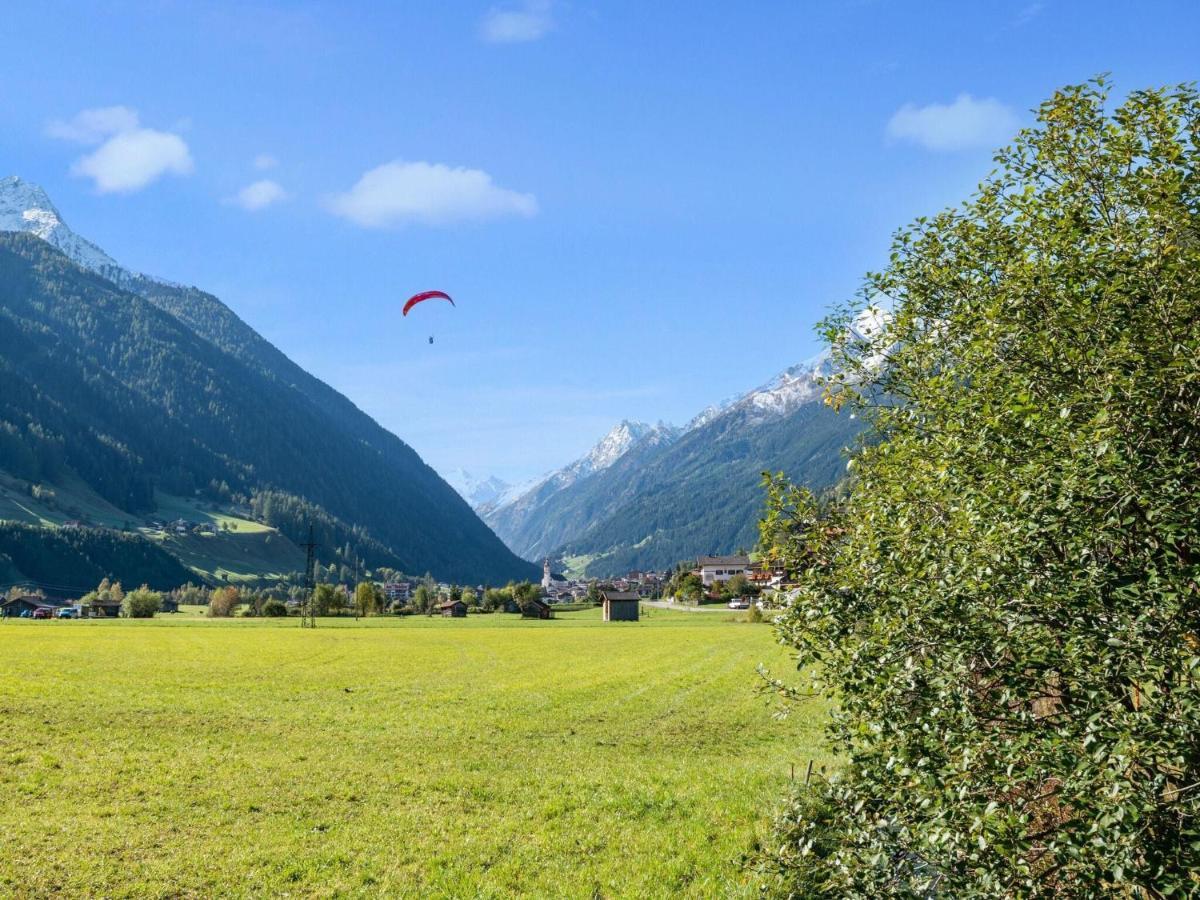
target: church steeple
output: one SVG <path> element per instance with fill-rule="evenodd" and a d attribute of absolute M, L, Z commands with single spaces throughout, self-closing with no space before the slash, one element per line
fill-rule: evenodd
<path fill-rule="evenodd" d="M 549 591 L 552 583 L 551 566 L 549 558 L 545 558 L 543 564 L 543 571 L 542 586 L 543 590 Z"/>

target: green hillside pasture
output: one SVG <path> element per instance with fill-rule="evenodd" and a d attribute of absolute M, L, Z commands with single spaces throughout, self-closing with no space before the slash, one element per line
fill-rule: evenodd
<path fill-rule="evenodd" d="M 290 573 L 304 571 L 305 554 L 283 535 L 271 529 L 254 531 L 220 532 L 214 535 L 152 533 L 147 535 L 209 582 L 252 583 L 264 580 L 273 580 Z"/>
<path fill-rule="evenodd" d="M 156 510 L 155 517 L 169 521 L 180 518 L 197 523 L 211 523 L 219 529 L 229 528 L 238 534 L 275 532 L 271 527 L 252 520 L 234 515 L 211 504 L 156 492 L 155 496 Z"/>
<path fill-rule="evenodd" d="M 314 631 L 299 629 L 295 620 L 12 622 L 0 625 L 0 841 L 0 894 L 23 896 L 512 896 L 748 896 L 754 892 L 738 864 L 787 786 L 789 764 L 830 763 L 819 749 L 820 707 L 778 722 L 756 687 L 755 664 L 788 665 L 769 627 L 655 610 L 643 623 L 600 623 L 594 610 L 543 623 L 506 616 L 325 621 Z"/>
<path fill-rule="evenodd" d="M 58 483 L 46 485 L 52 496 L 48 494 L 45 500 L 38 500 L 28 494 L 28 483 L 0 472 L 0 518 L 35 525 L 60 525 L 72 519 L 84 519 L 90 523 L 117 529 L 136 522 L 136 518 L 107 502 L 76 477 L 68 474 Z"/>
<path fill-rule="evenodd" d="M 60 525 L 73 518 L 81 518 L 90 523 L 114 529 L 129 528 L 158 543 L 196 573 L 199 578 L 214 583 L 253 583 L 272 580 L 304 569 L 305 554 L 283 534 L 261 523 L 234 515 L 212 504 L 160 493 L 155 495 L 157 509 L 152 517 L 168 521 L 181 518 L 194 523 L 211 523 L 219 529 L 216 535 L 180 535 L 156 531 L 142 525 L 139 519 L 108 504 L 76 477 L 68 476 L 48 487 L 54 492 L 51 499 L 40 501 L 30 496 L 25 483 L 0 473 L 0 519 L 42 526 Z M 11 573 L 9 580 L 20 580 L 20 573 Z"/>
<path fill-rule="evenodd" d="M 158 518 L 170 521 L 181 518 L 194 523 L 207 523 L 217 526 L 218 532 L 214 535 L 192 534 L 179 535 L 172 532 L 143 531 L 148 538 L 159 541 L 161 545 L 207 581 L 215 583 L 253 583 L 276 578 L 305 569 L 305 554 L 283 534 L 261 523 L 234 515 L 208 503 L 157 493 L 155 497 Z"/>

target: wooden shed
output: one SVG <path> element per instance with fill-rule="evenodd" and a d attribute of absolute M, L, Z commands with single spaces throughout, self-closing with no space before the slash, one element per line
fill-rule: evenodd
<path fill-rule="evenodd" d="M 639 596 L 637 592 L 629 591 L 605 591 L 601 593 L 602 600 L 604 621 L 639 621 Z"/>
<path fill-rule="evenodd" d="M 438 605 L 438 609 L 443 617 L 466 617 L 468 608 L 466 603 L 461 600 L 449 600 Z"/>
<path fill-rule="evenodd" d="M 521 610 L 523 618 L 549 619 L 553 617 L 553 613 L 550 605 L 538 598 L 534 598 L 527 601 Z"/>

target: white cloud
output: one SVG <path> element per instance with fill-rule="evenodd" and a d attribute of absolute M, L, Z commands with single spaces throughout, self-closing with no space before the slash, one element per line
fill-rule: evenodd
<path fill-rule="evenodd" d="M 278 160 L 270 154 L 263 153 L 258 155 L 254 158 L 253 165 L 256 170 L 263 171 L 274 168 L 278 165 Z"/>
<path fill-rule="evenodd" d="M 76 160 L 71 169 L 71 174 L 92 178 L 96 188 L 100 193 L 129 192 L 141 189 L 165 174 L 188 175 L 195 169 L 187 145 L 179 136 L 150 129 L 137 129 L 115 135 L 107 140 L 91 154 Z"/>
<path fill-rule="evenodd" d="M 186 142 L 177 134 L 141 127 L 137 111 L 124 106 L 113 106 L 82 111 L 69 121 L 52 121 L 47 127 L 47 133 L 51 136 L 80 143 L 99 146 L 92 152 L 76 160 L 71 167 L 71 174 L 91 178 L 99 193 L 128 192 L 139 190 L 166 174 L 187 175 L 193 171 L 194 165 Z"/>
<path fill-rule="evenodd" d="M 277 182 L 267 179 L 262 179 L 254 182 L 246 186 L 233 197 L 228 198 L 225 202 L 238 206 L 247 211 L 258 211 L 288 198 L 288 194 Z"/>
<path fill-rule="evenodd" d="M 906 103 L 893 115 L 886 128 L 889 139 L 914 143 L 934 151 L 951 151 L 974 147 L 999 145 L 1010 139 L 1019 126 L 1019 120 L 1013 109 L 993 98 L 976 99 L 963 92 L 950 104 L 931 104 L 921 107 Z"/>
<path fill-rule="evenodd" d="M 490 175 L 478 169 L 458 168 L 424 162 L 393 161 L 366 172 L 350 190 L 330 197 L 325 204 L 329 210 L 364 227 L 383 227 L 411 222 L 433 225 L 445 225 L 463 221 L 480 220 L 512 215 L 530 217 L 537 213 L 538 205 L 535 196 L 499 187 L 493 183 Z"/>
<path fill-rule="evenodd" d="M 480 34 L 482 39 L 490 43 L 512 43 L 538 40 L 551 30 L 554 24 L 551 12 L 552 0 L 525 0 L 523 2 L 505 7 L 493 7 L 484 17 L 480 25 Z"/>
<path fill-rule="evenodd" d="M 140 125 L 137 111 L 124 106 L 107 107 L 84 110 L 68 121 L 53 120 L 46 127 L 46 132 L 49 136 L 85 144 L 96 144 L 111 135 L 136 129 Z"/>

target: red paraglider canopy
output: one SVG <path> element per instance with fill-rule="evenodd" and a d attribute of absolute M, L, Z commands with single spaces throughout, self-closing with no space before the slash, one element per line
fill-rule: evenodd
<path fill-rule="evenodd" d="M 430 299 L 443 299 L 455 305 L 451 297 L 442 291 L 433 290 L 418 293 L 411 297 L 405 304 L 402 312 L 403 316 L 407 316 L 408 312 L 417 304 Z"/>

